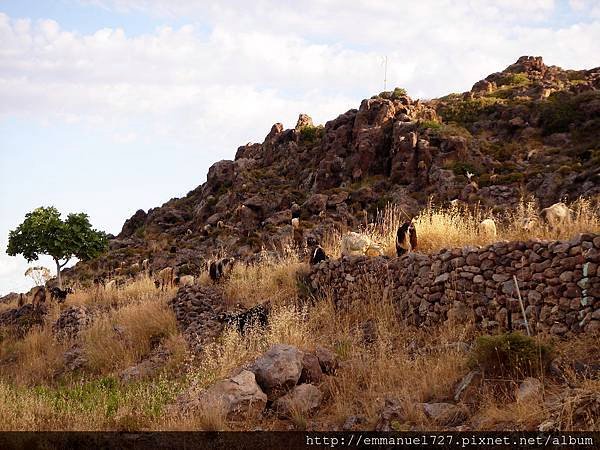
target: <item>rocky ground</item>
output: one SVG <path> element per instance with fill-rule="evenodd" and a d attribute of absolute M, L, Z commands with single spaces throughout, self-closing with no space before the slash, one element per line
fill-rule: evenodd
<path fill-rule="evenodd" d="M 521 57 L 515 64 L 476 83 L 470 91 L 427 101 L 411 99 L 401 88 L 362 101 L 359 108 L 350 110 L 325 124 L 315 126 L 309 116 L 301 114 L 295 129 L 285 129 L 277 122 L 262 142 L 239 147 L 233 160 L 218 161 L 209 169 L 206 182 L 181 198 L 171 200 L 160 207 L 138 211 L 126 221 L 121 232 L 111 240 L 109 253 L 105 256 L 67 271 L 66 276 L 89 282 L 98 274 L 127 274 L 127 268 L 147 257 L 153 270 L 172 265 L 180 274 L 197 273 L 204 268 L 205 261 L 220 252 L 246 258 L 264 248 L 277 251 L 291 242 L 301 246 L 320 241 L 330 228 L 356 229 L 357 225 L 373 221 L 376 213 L 389 202 L 399 205 L 408 216 L 414 215 L 431 199 L 441 205 L 456 198 L 471 205 L 478 203 L 499 212 L 513 208 L 522 196 L 533 195 L 543 207 L 564 198 L 573 200 L 579 196 L 594 198 L 600 193 L 599 123 L 600 119 L 600 69 L 568 70 L 545 65 L 540 57 Z M 299 215 L 303 226 L 295 233 L 290 223 L 293 215 Z"/>

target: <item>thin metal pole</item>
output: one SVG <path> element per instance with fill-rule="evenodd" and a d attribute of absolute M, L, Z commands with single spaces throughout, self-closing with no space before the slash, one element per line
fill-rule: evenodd
<path fill-rule="evenodd" d="M 386 91 L 387 83 L 387 55 L 385 56 L 384 69 L 384 91 Z"/>
<path fill-rule="evenodd" d="M 529 326 L 527 319 L 525 310 L 520 291 L 517 279 L 515 275 L 513 275 L 513 278 L 517 293 L 521 309 L 525 323 L 528 336 L 531 336 L 531 334 Z"/>

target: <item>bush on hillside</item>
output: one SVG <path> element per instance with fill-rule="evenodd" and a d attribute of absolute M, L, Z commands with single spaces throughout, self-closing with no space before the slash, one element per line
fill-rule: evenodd
<path fill-rule="evenodd" d="M 470 361 L 471 366 L 478 367 L 485 372 L 486 376 L 507 377 L 520 377 L 541 375 L 548 366 L 552 356 L 552 349 L 549 345 L 537 342 L 534 338 L 529 337 L 517 332 L 513 332 L 493 336 L 489 335 L 477 337 Z"/>

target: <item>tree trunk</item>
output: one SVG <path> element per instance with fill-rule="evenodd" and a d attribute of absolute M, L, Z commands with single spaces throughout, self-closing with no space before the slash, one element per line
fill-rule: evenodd
<path fill-rule="evenodd" d="M 58 286 L 61 290 L 62 288 L 61 271 L 61 267 L 60 263 L 58 259 L 55 259 L 57 270 L 57 274 Z"/>

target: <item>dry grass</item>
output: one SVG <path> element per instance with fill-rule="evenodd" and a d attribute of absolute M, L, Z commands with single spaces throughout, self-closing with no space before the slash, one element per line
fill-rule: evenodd
<path fill-rule="evenodd" d="M 281 256 L 273 256 L 266 253 L 259 263 L 246 265 L 241 263 L 235 265 L 229 278 L 225 283 L 224 289 L 226 298 L 233 303 L 244 305 L 248 307 L 269 301 L 273 305 L 284 304 L 289 302 L 297 297 L 297 272 L 304 267 L 297 254 L 288 247 Z"/>
<path fill-rule="evenodd" d="M 139 361 L 148 355 L 153 345 L 173 335 L 177 332 L 175 317 L 164 302 L 154 300 L 136 304 L 130 304 L 118 310 L 111 312 L 96 320 L 83 334 L 82 338 L 84 349 L 89 362 L 89 369 L 95 373 L 104 373 L 125 368 Z"/>
<path fill-rule="evenodd" d="M 307 268 L 296 253 L 287 249 L 281 257 L 266 256 L 258 263 L 246 266 L 239 263 L 222 286 L 230 301 L 248 306 L 269 301 L 272 306 L 269 323 L 265 329 L 255 328 L 243 336 L 228 328 L 216 342 L 205 346 L 203 355 L 191 357 L 166 301 L 174 295 L 175 290 L 157 291 L 151 279 L 143 276 L 123 288 L 112 290 L 97 289 L 81 290 L 70 296 L 63 307 L 52 305 L 46 322 L 19 340 L 8 338 L 0 341 L 0 430 L 84 430 L 197 429 L 214 430 L 288 427 L 269 417 L 253 422 L 229 422 L 217 408 L 183 417 L 167 408 L 179 393 L 191 385 L 205 387 L 249 363 L 275 343 L 286 343 L 310 352 L 319 344 L 335 351 L 342 363 L 335 377 L 327 377 L 321 386 L 325 401 L 316 417 L 293 416 L 292 423 L 298 429 L 339 427 L 350 415 L 365 415 L 367 430 L 375 424 L 386 397 L 399 400 L 404 412 L 400 427 L 432 430 L 439 428 L 422 414 L 419 403 L 451 400 L 456 383 L 469 371 L 468 354 L 446 343 L 472 342 L 476 330 L 448 325 L 433 329 L 414 329 L 398 321 L 393 302 L 384 286 L 366 286 L 359 301 L 337 308 L 328 295 L 308 307 L 299 306 L 298 274 Z M 470 411 L 469 425 L 474 429 L 533 429 L 552 416 L 560 429 L 600 429 L 595 405 L 600 403 L 600 383 L 596 380 L 582 380 L 580 375 L 567 371 L 569 382 L 577 388 L 566 392 L 556 379 L 544 378 L 544 396 L 517 403 L 513 395 L 489 382 Z M 472 209 L 429 207 L 414 219 L 419 235 L 419 250 L 432 252 L 444 247 L 485 244 L 491 241 L 475 233 L 478 223 L 490 213 Z M 514 225 L 537 209 L 525 202 L 509 217 L 495 217 L 499 233 L 497 239 L 565 238 L 582 231 L 600 231 L 600 216 L 591 203 L 581 200 L 572 205 L 576 216 L 569 229 L 556 235 L 541 227 L 527 232 Z M 93 313 L 94 322 L 73 342 L 58 342 L 52 337 L 51 324 L 68 305 L 83 305 Z M 173 354 L 164 369 L 150 379 L 125 385 L 116 380 L 120 371 L 144 359 L 160 341 Z M 388 255 L 393 255 L 396 228 L 406 217 L 399 208 L 391 206 L 382 212 L 376 223 L 360 230 L 383 245 Z M 597 338 L 584 337 L 555 345 L 566 366 L 575 359 L 592 362 L 598 359 Z M 62 378 L 58 376 L 63 366 L 63 353 L 74 344 L 82 347 L 89 364 L 79 373 Z M 329 255 L 338 256 L 342 232 L 332 232 L 321 242 Z M 199 283 L 208 283 L 205 273 Z M 517 379 L 509 387 L 514 390 Z"/>
<path fill-rule="evenodd" d="M 558 239 L 569 239 L 579 233 L 588 232 L 600 232 L 600 200 L 579 199 L 568 205 L 573 212 L 573 217 L 567 226 L 552 231 L 540 221 L 538 216 L 539 206 L 535 200 L 522 200 L 514 210 L 503 215 L 495 214 L 490 210 L 484 210 L 477 205 L 470 207 L 460 205 L 445 207 L 437 206 L 431 203 L 413 219 L 418 235 L 418 251 L 429 253 L 445 248 L 461 247 L 470 245 L 483 246 L 501 240 Z M 378 214 L 375 222 L 360 228 L 359 232 L 370 237 L 373 241 L 383 246 L 384 254 L 395 257 L 395 238 L 398 227 L 410 217 L 397 205 L 389 204 L 386 208 Z M 324 236 L 322 244 L 327 254 L 336 257 L 340 257 L 341 239 L 345 232 L 333 230 Z M 497 237 L 478 233 L 478 227 L 482 220 L 492 218 L 497 224 Z M 524 229 L 522 223 L 527 218 L 537 220 L 530 229 Z"/>

